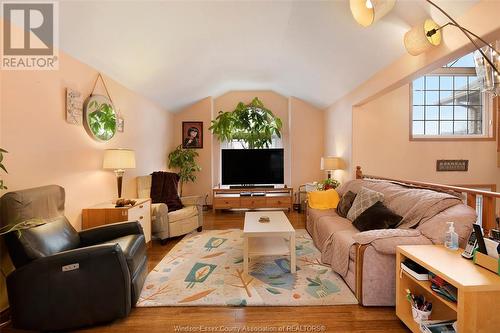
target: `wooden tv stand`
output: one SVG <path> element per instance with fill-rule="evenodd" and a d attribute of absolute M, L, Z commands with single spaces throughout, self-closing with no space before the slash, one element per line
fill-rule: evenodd
<path fill-rule="evenodd" d="M 253 188 L 234 189 L 224 188 L 213 188 L 213 208 L 214 212 L 219 209 L 246 209 L 269 208 L 287 209 L 291 211 L 293 207 L 293 188 L 262 188 L 257 187 Z M 241 195 L 245 192 L 250 193 L 250 195 Z"/>

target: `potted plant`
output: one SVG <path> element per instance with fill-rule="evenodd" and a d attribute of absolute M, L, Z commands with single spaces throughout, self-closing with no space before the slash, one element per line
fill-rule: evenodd
<path fill-rule="evenodd" d="M 275 134 L 281 139 L 282 120 L 276 116 L 268 109 L 264 105 L 256 96 L 249 104 L 239 103 L 234 111 L 230 112 L 226 112 L 220 111 L 216 119 L 212 121 L 211 127 L 209 128 L 220 141 L 231 141 L 235 140 L 243 142 L 251 149 L 268 147 L 272 143 L 272 139 Z"/>
<path fill-rule="evenodd" d="M 322 190 L 335 189 L 339 186 L 340 186 L 340 182 L 332 178 L 328 178 L 323 181 L 318 183 L 318 190 Z"/>
<path fill-rule="evenodd" d="M 8 153 L 9 152 L 1 148 L 0 149 L 0 169 L 1 169 L 6 173 L 8 173 L 6 168 L 3 164 L 3 155 L 4 153 Z M 7 189 L 7 188 L 4 184 L 4 183 L 3 179 L 0 179 L 0 190 Z"/>
<path fill-rule="evenodd" d="M 194 149 L 184 149 L 180 144 L 175 150 L 171 152 L 168 156 L 168 167 L 173 168 L 180 169 L 178 173 L 180 177 L 180 188 L 179 193 L 182 197 L 183 185 L 186 182 L 194 182 L 196 179 L 196 172 L 201 171 L 201 167 L 197 164 L 195 160 L 199 155 Z"/>

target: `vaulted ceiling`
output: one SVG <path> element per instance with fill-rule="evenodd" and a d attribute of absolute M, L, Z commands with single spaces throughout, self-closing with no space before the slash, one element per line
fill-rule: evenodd
<path fill-rule="evenodd" d="M 402 41 L 403 35 L 409 28 L 430 15 L 439 23 L 446 20 L 423 0 L 399 0 L 391 13 L 369 28 L 362 28 L 352 19 L 347 1 L 199 1 L 64 1 L 60 3 L 60 45 L 65 52 L 94 67 L 131 89 L 158 102 L 168 110 L 175 111 L 207 96 L 217 96 L 229 90 L 249 90 L 260 89 L 273 90 L 284 95 L 297 97 L 325 108 L 405 53 Z M 477 1 L 436 0 L 445 9 L 457 18 Z"/>

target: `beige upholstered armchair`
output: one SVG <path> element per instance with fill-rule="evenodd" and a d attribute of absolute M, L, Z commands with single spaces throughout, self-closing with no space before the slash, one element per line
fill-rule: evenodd
<path fill-rule="evenodd" d="M 169 238 L 186 234 L 196 229 L 201 232 L 203 224 L 202 196 L 188 196 L 180 198 L 184 206 L 182 209 L 171 212 L 168 211 L 168 206 L 163 203 L 151 204 L 152 212 L 151 216 L 152 224 L 152 233 L 155 238 L 159 238 L 163 244 L 165 240 Z M 137 189 L 139 198 L 150 198 L 152 175 L 137 177 Z"/>

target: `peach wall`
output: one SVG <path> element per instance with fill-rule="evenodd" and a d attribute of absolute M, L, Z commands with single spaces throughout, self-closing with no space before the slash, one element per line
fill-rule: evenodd
<path fill-rule="evenodd" d="M 325 133 L 327 133 L 325 140 L 325 154 L 340 156 L 346 160 L 348 167 L 347 171 L 335 173 L 342 181 L 353 177 L 354 166 L 352 162 L 352 112 L 358 106 L 380 97 L 384 94 L 411 82 L 414 78 L 426 73 L 473 49 L 472 45 L 468 40 L 459 30 L 449 27 L 444 30 L 442 45 L 416 57 L 406 54 L 389 66 L 380 71 L 348 94 L 327 108 L 325 118 Z M 461 17 L 457 18 L 461 24 L 487 40 L 495 40 L 500 38 L 500 21 L 497 14 L 500 10 L 500 1 L 480 1 Z"/>
<path fill-rule="evenodd" d="M 301 184 L 309 182 L 317 181 L 325 178 L 325 173 L 320 170 L 320 160 L 323 155 L 324 137 L 324 112 L 319 109 L 300 99 L 294 97 L 290 97 L 290 125 L 291 169 L 291 183 L 296 191 Z"/>
<path fill-rule="evenodd" d="M 173 145 L 171 130 L 173 116 L 163 108 L 106 77 L 105 80 L 114 103 L 125 119 L 125 133 L 119 133 L 107 143 L 99 143 L 89 137 L 83 127 L 69 124 L 65 120 L 65 91 L 66 87 L 78 90 L 85 96 L 89 95 L 97 75 L 97 71 L 67 55 L 60 53 L 60 69 L 56 71 L 6 71 L 2 73 L 1 108 L 2 108 L 1 143 L 9 152 L 5 162 L 9 171 L 6 180 L 9 191 L 57 183 L 66 189 L 66 214 L 71 223 L 79 230 L 81 225 L 81 209 L 116 197 L 116 179 L 113 172 L 102 169 L 103 150 L 107 148 L 130 148 L 136 151 L 137 168 L 126 171 L 124 180 L 123 197 L 136 197 L 135 177 L 166 168 L 166 157 Z M 98 83 L 99 91 L 103 93 L 102 88 Z"/>
<path fill-rule="evenodd" d="M 358 108 L 353 114 L 353 164 L 362 166 L 366 173 L 400 179 L 409 179 L 447 184 L 496 184 L 500 190 L 500 169 L 496 165 L 496 141 L 449 141 L 445 142 L 409 141 L 410 101 L 410 85 L 405 85 Z M 469 172 L 436 172 L 436 159 L 469 159 Z"/>
<path fill-rule="evenodd" d="M 175 146 L 180 145 L 184 134 L 182 132 L 182 121 L 203 121 L 203 149 L 195 149 L 199 154 L 197 161 L 202 170 L 197 175 L 197 179 L 195 183 L 186 183 L 183 187 L 183 195 L 203 195 L 201 196 L 211 195 L 212 179 L 211 165 L 212 163 L 212 136 L 209 130 L 212 112 L 212 97 L 207 97 L 182 110 L 181 112 L 174 114 L 174 130 L 173 130 Z"/>

